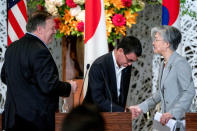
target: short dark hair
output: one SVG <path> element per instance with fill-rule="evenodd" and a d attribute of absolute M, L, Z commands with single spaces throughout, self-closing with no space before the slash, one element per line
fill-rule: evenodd
<path fill-rule="evenodd" d="M 29 32 L 34 32 L 37 28 L 37 27 L 41 25 L 41 26 L 45 26 L 47 18 L 48 19 L 49 19 L 53 18 L 51 14 L 45 11 L 37 11 L 33 13 L 32 14 L 28 19 L 27 25 L 26 26 L 26 30 Z"/>
<path fill-rule="evenodd" d="M 104 120 L 99 111 L 97 106 L 96 105 L 84 104 L 73 109 L 65 118 L 63 122 L 62 129 L 62 131 L 104 131 Z"/>
<path fill-rule="evenodd" d="M 141 56 L 142 52 L 142 48 L 140 40 L 133 36 L 127 36 L 123 38 L 119 44 L 117 44 L 117 49 L 122 48 L 125 54 L 131 53 L 131 52 L 135 53 L 138 57 Z"/>

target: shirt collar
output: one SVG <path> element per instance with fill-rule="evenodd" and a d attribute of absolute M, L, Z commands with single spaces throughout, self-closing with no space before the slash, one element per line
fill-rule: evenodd
<path fill-rule="evenodd" d="M 121 71 L 126 67 L 123 66 L 119 67 L 116 60 L 114 51 L 112 51 L 112 55 L 115 68 L 117 71 Z"/>

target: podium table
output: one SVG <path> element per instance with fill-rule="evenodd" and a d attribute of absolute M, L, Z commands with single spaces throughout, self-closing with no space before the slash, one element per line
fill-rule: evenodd
<path fill-rule="evenodd" d="M 186 113 L 186 131 L 196 131 L 197 129 L 197 113 Z"/>
<path fill-rule="evenodd" d="M 105 127 L 106 131 L 132 131 L 132 124 L 131 113 L 125 112 L 112 112 L 114 113 L 108 112 L 103 112 L 102 115 L 105 121 Z M 62 123 L 64 118 L 66 117 L 67 113 L 56 113 L 55 116 L 55 131 L 61 131 L 61 129 Z"/>

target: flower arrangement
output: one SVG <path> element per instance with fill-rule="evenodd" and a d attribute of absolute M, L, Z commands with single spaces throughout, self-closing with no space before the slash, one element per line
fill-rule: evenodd
<path fill-rule="evenodd" d="M 108 43 L 113 43 L 111 44 L 115 45 L 115 41 L 116 39 L 120 39 L 122 35 L 125 36 L 126 34 L 127 27 L 130 28 L 132 27 L 132 24 L 136 24 L 136 17 L 138 14 L 136 13 L 144 9 L 145 4 L 140 0 L 104 0 L 105 12 L 106 23 L 107 31 Z"/>
<path fill-rule="evenodd" d="M 85 11 L 85 0 L 31 0 L 29 6 L 30 4 L 30 7 L 34 6 L 41 10 L 42 10 L 44 6 L 46 10 L 53 15 L 56 16 L 55 20 L 57 27 L 56 25 L 57 30 L 56 37 L 59 38 L 65 35 L 65 36 L 74 35 L 79 36 L 83 36 L 84 34 Z M 142 11 L 145 5 L 141 0 L 104 0 L 105 12 L 106 23 L 107 31 L 108 43 L 113 43 L 111 44 L 115 45 L 115 40 L 121 38 L 121 36 L 125 36 L 126 34 L 127 27 L 130 28 L 132 27 L 132 24 L 136 24 L 136 20 L 137 12 Z"/>
<path fill-rule="evenodd" d="M 56 35 L 57 38 L 61 37 L 65 35 L 66 36 L 73 35 L 80 36 L 84 35 L 84 31 L 85 13 L 85 0 L 45 0 L 45 7 L 48 12 L 55 16 L 57 16 L 55 19 L 57 32 Z"/>

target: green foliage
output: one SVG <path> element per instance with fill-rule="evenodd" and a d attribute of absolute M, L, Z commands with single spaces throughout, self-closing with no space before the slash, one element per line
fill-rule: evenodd
<path fill-rule="evenodd" d="M 108 43 L 113 45 L 114 47 L 116 44 L 116 42 L 115 41 L 121 38 L 122 34 L 121 33 L 117 34 L 116 33 L 112 31 L 110 34 L 110 36 L 108 38 Z"/>
<path fill-rule="evenodd" d="M 187 15 L 188 15 L 196 20 L 197 20 L 197 15 L 195 11 L 191 10 L 190 9 L 187 5 L 186 7 L 186 0 L 180 0 L 180 6 L 182 10 L 182 16 Z"/>
<path fill-rule="evenodd" d="M 154 5 L 155 4 L 162 4 L 162 0 L 142 0 L 142 1 L 147 3 L 148 4 Z"/>
<path fill-rule="evenodd" d="M 64 13 L 65 9 L 71 9 L 65 4 L 64 3 L 61 7 L 57 8 L 58 10 L 59 15 L 62 17 L 65 15 L 65 11 Z"/>
<path fill-rule="evenodd" d="M 186 0 L 180 0 L 180 3 L 186 3 Z"/>
<path fill-rule="evenodd" d="M 45 0 L 29 0 L 29 2 L 27 4 L 28 8 L 35 9 L 37 8 L 37 5 L 40 5 L 44 7 L 45 3 Z"/>
<path fill-rule="evenodd" d="M 186 1 L 188 0 L 180 0 L 180 7 L 182 10 L 182 16 L 187 15 L 188 15 L 196 20 L 197 20 L 197 15 L 195 11 L 191 10 L 190 11 L 190 7 L 186 6 Z M 162 4 L 162 0 L 142 0 L 143 2 L 147 2 L 149 4 Z"/>
<path fill-rule="evenodd" d="M 64 36 L 64 34 L 59 32 L 59 30 L 58 30 L 55 35 L 55 38 L 59 38 L 58 39 Z"/>

